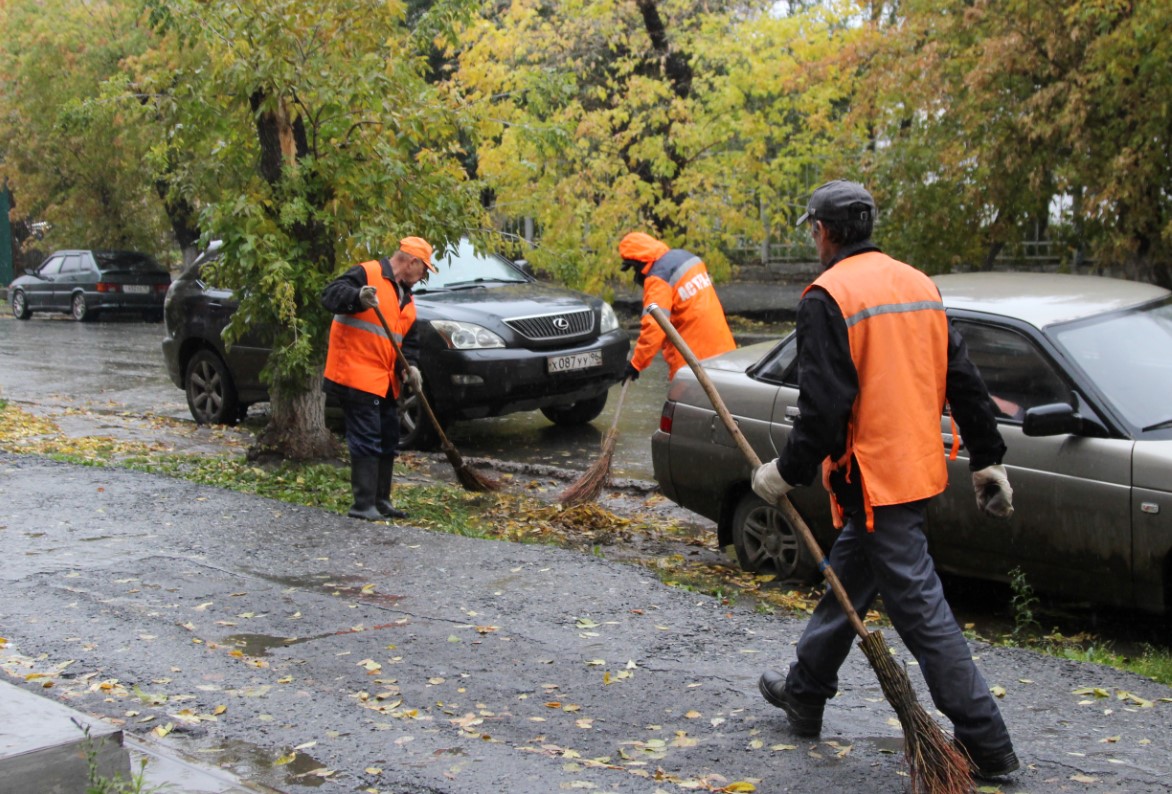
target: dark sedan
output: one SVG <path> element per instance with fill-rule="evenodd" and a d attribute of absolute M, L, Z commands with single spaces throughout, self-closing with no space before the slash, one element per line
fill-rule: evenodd
<path fill-rule="evenodd" d="M 443 424 L 538 409 L 555 424 L 574 425 L 590 422 L 604 410 L 609 387 L 617 381 L 625 365 L 631 343 L 610 305 L 600 298 L 539 282 L 514 263 L 497 255 L 477 254 L 466 240 L 453 253 L 438 260 L 439 272 L 415 287 L 420 354 L 419 363 L 429 401 Z M 198 423 L 232 423 L 238 420 L 249 404 L 268 399 L 259 375 L 269 351 L 261 329 L 257 329 L 226 350 L 220 335 L 235 307 L 230 291 L 215 287 L 215 251 L 198 259 L 175 282 L 167 296 L 167 334 L 162 346 L 172 380 L 186 391 L 191 412 Z M 405 395 L 401 410 L 404 447 L 428 448 L 436 442 L 434 431 L 414 399 Z"/>
<path fill-rule="evenodd" d="M 34 272 L 20 276 L 9 285 L 9 295 L 13 315 L 19 319 L 26 320 L 35 312 L 69 313 L 75 321 L 90 321 L 107 312 L 128 312 L 139 313 L 154 321 L 162 320 L 164 299 L 171 281 L 169 272 L 148 255 L 129 251 L 63 250 L 52 253 Z"/>
<path fill-rule="evenodd" d="M 965 576 L 1008 582 L 1018 567 L 1036 590 L 1079 600 L 1163 612 L 1172 607 L 1172 363 L 1172 295 L 1161 287 L 1106 278 L 1018 273 L 983 273 L 935 277 L 952 323 L 960 331 L 999 411 L 998 423 L 1009 449 L 1005 462 L 1014 491 L 1015 515 L 1006 523 L 985 518 L 976 510 L 963 443 L 957 460 L 948 462 L 951 486 L 930 502 L 926 532 L 938 568 Z M 733 543 L 743 568 L 802 579 L 816 575 L 814 563 L 780 513 L 750 491 L 750 470 L 689 370 L 676 376 L 652 443 L 655 477 L 669 498 L 718 522 L 721 544 Z M 797 415 L 796 343 L 792 335 L 782 342 L 741 349 L 703 362 L 732 413 L 762 460 L 777 456 Z M 792 500 L 826 548 L 833 539 L 826 492 L 817 485 L 791 491 Z M 952 447 L 954 430 L 948 415 L 941 418 L 942 455 Z"/>

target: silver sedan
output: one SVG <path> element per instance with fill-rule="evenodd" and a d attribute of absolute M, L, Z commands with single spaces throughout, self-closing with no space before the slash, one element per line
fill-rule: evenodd
<path fill-rule="evenodd" d="M 984 273 L 936 276 L 950 319 L 964 338 L 998 408 L 1000 428 L 1009 450 L 1005 462 L 1014 491 L 1016 513 L 1008 523 L 984 518 L 976 508 L 962 440 L 957 459 L 948 463 L 951 486 L 931 502 L 926 530 L 936 564 L 942 571 L 1005 582 L 1018 567 L 1035 590 L 1079 600 L 1164 613 L 1172 598 L 1172 340 L 1172 292 L 1152 285 L 1090 276 L 1014 273 Z M 655 477 L 665 494 L 675 502 L 717 522 L 721 545 L 733 544 L 742 568 L 806 581 L 816 576 L 815 564 L 781 514 L 754 495 L 749 486 L 750 469 L 716 415 L 692 373 L 685 368 L 673 380 L 652 445 Z M 705 361 L 703 365 L 758 455 L 765 460 L 777 456 L 797 415 L 796 343 L 792 335 L 778 342 L 750 346 Z M 833 539 L 826 492 L 817 484 L 791 492 L 792 500 L 826 549 Z M 942 455 L 952 447 L 954 427 L 946 411 L 941 420 Z"/>

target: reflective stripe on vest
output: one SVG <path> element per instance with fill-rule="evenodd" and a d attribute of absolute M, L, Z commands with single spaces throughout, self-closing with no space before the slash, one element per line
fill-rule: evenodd
<path fill-rule="evenodd" d="M 868 531 L 873 529 L 873 507 L 911 502 L 936 496 L 947 486 L 947 471 L 940 432 L 948 364 L 948 321 L 936 286 L 925 274 L 876 251 L 845 258 L 823 273 L 812 285 L 826 290 L 840 308 L 847 327 L 852 359 L 858 372 L 859 390 L 850 415 L 845 453 L 838 461 L 824 461 L 824 481 L 828 484 L 830 471 L 841 470 L 851 480 L 852 454 L 861 479 Z M 836 524 L 841 524 L 841 512 L 832 495 Z"/>

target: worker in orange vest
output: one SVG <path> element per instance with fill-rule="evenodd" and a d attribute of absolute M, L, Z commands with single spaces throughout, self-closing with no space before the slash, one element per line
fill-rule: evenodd
<path fill-rule="evenodd" d="M 735 349 L 736 345 L 706 266 L 698 256 L 681 249 L 670 249 L 666 244 L 643 232 L 632 232 L 623 237 L 618 246 L 623 270 L 632 269 L 635 283 L 643 287 L 643 310 L 640 333 L 634 351 L 621 380 L 635 380 L 661 350 L 668 365 L 670 379 L 685 362 L 681 354 L 667 341 L 665 333 L 646 310 L 647 305 L 657 304 L 670 314 L 671 322 L 698 357 L 702 359 Z"/>
<path fill-rule="evenodd" d="M 408 514 L 394 507 L 390 498 L 394 463 L 399 441 L 397 405 L 401 379 L 409 379 L 418 394 L 423 387 L 417 367 L 410 360 L 418 349 L 412 329 L 417 315 L 411 288 L 437 269 L 431 261 L 433 247 L 421 237 L 405 237 L 392 257 L 357 264 L 323 289 L 322 305 L 334 314 L 330 332 L 323 390 L 339 399 L 345 419 L 345 434 L 351 458 L 351 482 L 353 503 L 347 515 L 368 520 L 403 519 Z M 396 354 L 374 309 L 379 308 L 407 360 L 400 377 L 395 377 Z"/>
<path fill-rule="evenodd" d="M 861 184 L 839 180 L 815 189 L 798 224 L 807 223 L 825 271 L 806 289 L 797 311 L 799 414 L 780 456 L 753 471 L 752 489 L 773 505 L 794 486 L 810 484 L 821 465 L 837 527 L 846 521 L 830 552 L 829 561 L 861 616 L 879 595 L 892 623 L 922 671 L 936 707 L 953 722 L 956 740 L 969 756 L 975 777 L 1001 779 L 1020 767 L 1007 728 L 945 598 L 923 531 L 926 502 L 947 487 L 947 466 L 941 446 L 941 419 L 946 400 L 965 441 L 978 509 L 999 519 L 1012 516 L 1012 493 L 1002 461 L 1006 449 L 996 423 L 994 406 L 959 334 L 950 325 L 937 287 L 924 273 L 883 254 L 870 239 L 876 212 L 874 200 Z M 803 633 L 787 675 L 767 670 L 758 686 L 767 702 L 784 710 L 794 733 L 812 738 L 820 733 L 825 701 L 838 691 L 838 673 L 856 635 L 836 597 L 827 589 Z"/>

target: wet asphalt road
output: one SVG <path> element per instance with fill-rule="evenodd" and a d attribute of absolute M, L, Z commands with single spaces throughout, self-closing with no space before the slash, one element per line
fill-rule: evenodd
<path fill-rule="evenodd" d="M 861 652 L 849 656 L 820 741 L 799 740 L 755 690 L 761 669 L 786 665 L 804 622 L 662 585 L 650 571 L 552 547 L 503 543 L 362 522 L 343 516 L 128 470 L 82 467 L 0 452 L 0 665 L 12 683 L 110 720 L 139 736 L 161 728 L 166 746 L 284 791 L 477 794 L 582 791 L 648 794 L 728 790 L 825 794 L 905 791 L 898 724 Z M 990 685 L 1003 689 L 1000 704 L 1025 767 L 1004 792 L 1161 792 L 1172 779 L 1170 688 L 1118 671 L 977 643 L 973 650 Z M 927 703 L 913 663 L 910 677 Z M 900 662 L 908 655 L 890 635 Z"/>
<path fill-rule="evenodd" d="M 183 392 L 168 378 L 161 350 L 164 328 L 161 323 L 145 323 L 133 317 L 85 324 L 39 314 L 27 321 L 17 321 L 4 311 L 0 317 L 0 396 L 19 402 L 58 398 L 95 407 L 118 405 L 127 411 L 151 413 L 191 422 Z M 455 423 L 449 429 L 449 438 L 465 456 L 584 469 L 596 458 L 600 444 L 613 419 L 619 391 L 614 387 L 604 413 L 588 426 L 573 428 L 556 427 L 537 410 L 492 419 Z M 615 476 L 652 481 L 650 438 L 658 423 L 667 387 L 667 369 L 660 356 L 629 389 L 623 406 L 612 472 Z M 265 411 L 267 406 L 253 406 L 253 414 Z"/>

